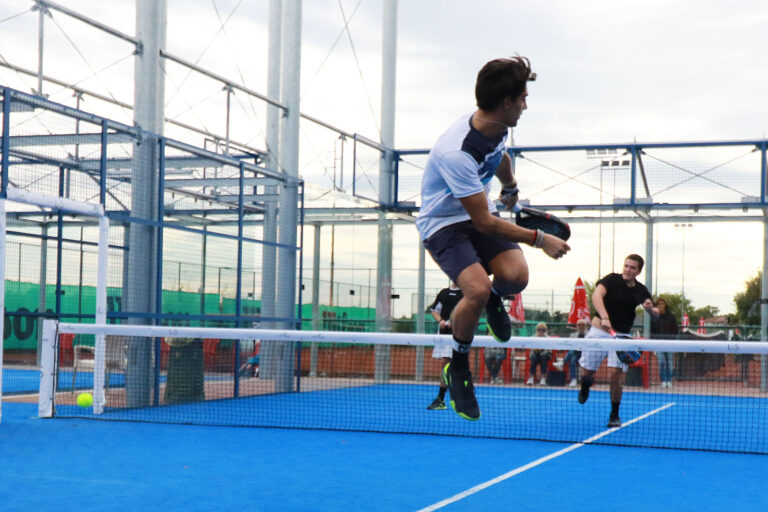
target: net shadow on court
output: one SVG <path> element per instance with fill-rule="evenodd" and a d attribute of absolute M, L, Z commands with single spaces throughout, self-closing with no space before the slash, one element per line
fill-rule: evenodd
<path fill-rule="evenodd" d="M 228 426 L 342 430 L 370 432 L 426 434 L 506 439 L 580 442 L 606 430 L 610 400 L 607 390 L 595 390 L 585 405 L 577 404 L 575 389 L 478 386 L 477 396 L 483 411 L 480 422 L 457 421 L 452 410 L 430 411 L 425 408 L 434 393 L 435 386 L 408 384 L 371 384 L 297 393 L 276 393 L 238 398 L 141 408 L 107 408 L 101 416 L 74 405 L 58 405 L 56 414 L 60 417 L 70 416 L 113 421 L 133 421 Z M 759 453 L 768 453 L 768 434 L 761 430 L 743 429 L 744 424 L 760 424 L 765 407 L 765 398 L 719 396 L 677 393 L 630 392 L 625 392 L 621 412 L 625 419 L 648 416 L 594 442 L 611 445 Z"/>

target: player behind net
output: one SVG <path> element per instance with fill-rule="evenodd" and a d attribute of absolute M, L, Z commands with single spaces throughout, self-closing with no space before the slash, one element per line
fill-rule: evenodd
<path fill-rule="evenodd" d="M 634 321 L 636 308 L 639 304 L 655 318 L 659 315 L 658 309 L 654 307 L 648 289 L 636 279 L 645 264 L 643 258 L 636 254 L 630 254 L 624 261 L 622 273 L 611 273 L 599 280 L 592 295 L 593 305 L 599 317 L 595 319 L 586 337 L 613 338 L 628 338 Z M 628 367 L 633 361 L 639 359 L 640 354 L 636 352 L 596 351 L 583 351 L 579 363 L 583 370 L 581 388 L 578 395 L 578 402 L 583 404 L 588 400 L 590 389 L 594 381 L 594 375 L 606 357 L 609 370 L 609 379 L 611 410 L 607 427 L 612 428 L 621 426 L 619 411 L 623 390 L 623 385 Z"/>

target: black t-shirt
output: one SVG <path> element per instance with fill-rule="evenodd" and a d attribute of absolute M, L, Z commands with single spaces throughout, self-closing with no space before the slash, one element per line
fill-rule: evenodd
<path fill-rule="evenodd" d="M 667 311 L 664 315 L 661 315 L 657 318 L 652 319 L 651 324 L 651 331 L 652 337 L 661 338 L 678 336 L 679 332 L 679 328 L 675 317 Z"/>
<path fill-rule="evenodd" d="M 443 320 L 449 320 L 451 313 L 460 300 L 463 298 L 463 292 L 459 289 L 455 289 L 445 288 L 439 292 L 435 300 L 429 309 L 438 313 Z"/>
<path fill-rule="evenodd" d="M 615 273 L 610 273 L 597 282 L 606 288 L 607 292 L 603 299 L 604 304 L 612 326 L 615 331 L 621 333 L 629 333 L 634 321 L 636 307 L 641 304 L 647 299 L 651 298 L 649 291 L 642 283 L 635 281 L 635 286 L 631 287 L 627 286 L 621 274 Z"/>

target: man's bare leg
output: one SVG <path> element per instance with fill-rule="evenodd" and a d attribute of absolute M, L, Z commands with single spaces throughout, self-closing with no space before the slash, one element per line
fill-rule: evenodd
<path fill-rule="evenodd" d="M 481 264 L 477 263 L 463 270 L 456 281 L 462 291 L 463 297 L 452 311 L 453 341 L 452 361 L 443 368 L 443 378 L 448 385 L 451 406 L 458 415 L 465 419 L 473 421 L 480 419 L 480 410 L 475 396 L 471 373 L 469 369 L 469 352 L 480 315 L 487 301 L 491 287 L 486 273 Z"/>

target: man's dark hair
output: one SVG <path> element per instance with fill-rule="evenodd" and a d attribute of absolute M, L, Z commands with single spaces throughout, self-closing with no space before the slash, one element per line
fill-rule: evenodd
<path fill-rule="evenodd" d="M 639 271 L 642 271 L 644 264 L 644 260 L 640 255 L 634 254 L 629 254 L 626 259 L 630 259 L 638 263 L 639 267 Z"/>
<path fill-rule="evenodd" d="M 531 71 L 529 59 L 519 56 L 508 58 L 494 59 L 485 64 L 478 74 L 476 83 L 475 92 L 478 107 L 483 110 L 490 111 L 501 105 L 505 98 L 509 97 L 515 100 L 525 89 L 527 82 L 536 80 L 536 74 Z"/>

